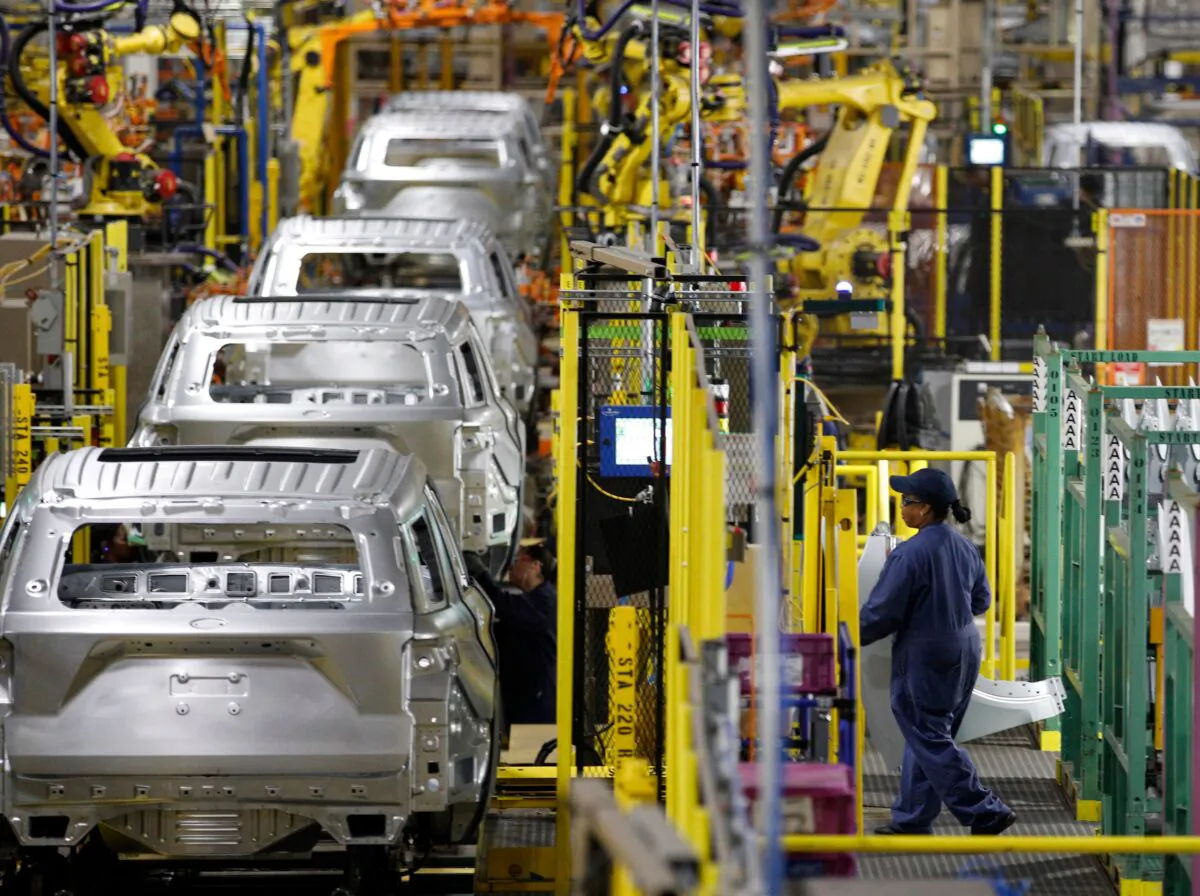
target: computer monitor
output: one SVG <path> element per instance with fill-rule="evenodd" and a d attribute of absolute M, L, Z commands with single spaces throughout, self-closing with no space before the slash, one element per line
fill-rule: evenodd
<path fill-rule="evenodd" d="M 662 436 L 662 409 L 656 406 L 634 406 L 608 405 L 599 407 L 600 473 L 606 477 L 648 477 L 652 475 L 651 461 L 664 461 L 669 466 L 672 449 L 672 420 L 667 417 L 665 432 L 666 458 L 659 458 Z"/>
<path fill-rule="evenodd" d="M 1005 137 L 992 134 L 979 134 L 968 136 L 966 146 L 968 164 L 972 166 L 991 167 L 1004 165 L 1006 161 L 1007 142 Z"/>

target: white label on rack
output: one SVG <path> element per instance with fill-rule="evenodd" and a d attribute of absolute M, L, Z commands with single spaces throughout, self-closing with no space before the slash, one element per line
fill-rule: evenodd
<path fill-rule="evenodd" d="M 1077 394 L 1069 387 L 1066 391 L 1065 411 L 1063 417 L 1063 451 L 1081 451 L 1081 402 Z"/>
<path fill-rule="evenodd" d="M 1105 452 L 1106 462 L 1103 491 L 1103 497 L 1105 501 L 1120 501 L 1123 497 L 1125 456 L 1122 445 L 1115 435 L 1107 434 L 1105 444 Z"/>
<path fill-rule="evenodd" d="M 1110 227 L 1115 228 L 1143 228 L 1146 226 L 1147 218 L 1145 214 L 1137 213 L 1113 213 L 1108 216 L 1108 222 Z"/>
<path fill-rule="evenodd" d="M 1166 319 L 1147 319 L 1147 349 L 1154 352 L 1165 351 L 1182 351 L 1185 347 L 1185 323 L 1183 319 L 1176 318 Z M 1170 363 L 1156 363 L 1151 366 L 1181 366 L 1176 362 Z"/>
<path fill-rule="evenodd" d="M 813 801 L 810 796 L 797 796 L 795 797 L 784 797 L 781 801 L 781 825 L 784 835 L 797 835 L 817 833 Z"/>
<path fill-rule="evenodd" d="M 1165 515 L 1165 522 L 1161 532 L 1160 561 L 1162 572 L 1170 574 L 1182 574 L 1184 566 L 1184 538 L 1183 513 L 1177 501 L 1163 501 L 1159 511 L 1160 518 Z"/>
<path fill-rule="evenodd" d="M 1035 356 L 1034 363 L 1035 378 L 1033 388 L 1033 411 L 1038 412 L 1045 412 L 1046 386 L 1047 372 L 1045 359 L 1040 356 Z"/>

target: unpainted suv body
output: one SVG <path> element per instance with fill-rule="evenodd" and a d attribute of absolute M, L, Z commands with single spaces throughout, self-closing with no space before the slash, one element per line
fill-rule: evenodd
<path fill-rule="evenodd" d="M 3 596 L 0 687 L 5 758 L 0 783 L 9 857 L 37 849 L 105 845 L 104 851 L 188 860 L 307 853 L 320 838 L 370 850 L 384 866 L 399 859 L 405 837 L 443 844 L 472 838 L 494 779 L 498 702 L 490 604 L 469 580 L 441 505 L 420 460 L 388 451 L 160 447 L 151 449 L 83 449 L 51 456 L 35 471 L 0 532 L 0 588 Z M 84 531 L 98 548 L 97 525 L 172 531 L 204 548 L 206 556 L 144 552 L 111 564 L 78 554 Z"/>
<path fill-rule="evenodd" d="M 512 406 L 500 393 L 485 349 L 463 303 L 439 296 L 391 297 L 215 297 L 195 302 L 182 317 L 163 352 L 130 445 L 146 447 L 162 444 L 275 445 L 299 447 L 386 448 L 420 457 L 432 476 L 464 551 L 480 554 L 496 575 L 510 563 L 520 538 L 525 433 Z"/>
<path fill-rule="evenodd" d="M 414 218 L 321 218 L 301 216 L 280 221 L 258 257 L 247 284 L 247 294 L 285 296 L 312 293 L 373 293 L 393 291 L 457 296 L 464 302 L 489 350 L 501 391 L 511 399 L 523 417 L 529 413 L 534 397 L 539 346 L 527 299 L 521 295 L 512 265 L 498 239 L 486 226 L 470 220 L 451 221 Z"/>

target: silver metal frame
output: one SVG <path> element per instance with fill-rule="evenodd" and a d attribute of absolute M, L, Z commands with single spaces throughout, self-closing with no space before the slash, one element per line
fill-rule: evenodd
<path fill-rule="evenodd" d="M 539 256 L 552 224 L 553 192 L 535 159 L 523 159 L 518 145 L 524 134 L 518 116 L 473 116 L 451 110 L 438 114 L 427 111 L 386 112 L 375 115 L 363 124 L 334 194 L 334 212 L 339 215 L 378 214 L 478 220 L 491 226 L 512 255 Z M 443 144 L 448 158 L 431 157 L 429 166 L 390 166 L 383 163 L 389 142 L 399 139 Z M 458 145 L 482 142 L 494 144 L 500 156 L 497 168 L 455 164 L 452 155 Z"/>
<path fill-rule="evenodd" d="M 419 253 L 452 254 L 458 259 L 463 283 L 462 293 L 454 293 L 463 301 L 490 350 L 494 369 L 503 393 L 512 400 L 523 417 L 529 413 L 534 398 L 538 360 L 538 340 L 527 302 L 520 293 L 514 271 L 500 241 L 485 225 L 467 219 L 452 221 L 416 218 L 318 218 L 303 216 L 281 221 L 259 255 L 248 281 L 248 294 L 284 296 L 298 293 L 299 253 L 317 252 L 325 254 L 372 252 L 380 254 Z M 413 293 L 446 294 L 439 291 L 421 290 Z"/>
<path fill-rule="evenodd" d="M 359 452 L 208 447 L 139 450 L 86 448 L 50 457 L 33 475 L 0 534 L 2 613 L 0 704 L 4 711 L 3 814 L 22 846 L 75 846 L 99 824 L 122 850 L 179 858 L 251 856 L 309 829 L 344 844 L 396 848 L 406 827 L 422 816 L 439 818 L 444 840 L 471 838 L 494 780 L 496 675 L 490 604 L 468 578 L 421 461 L 388 451 Z M 215 564 L 65 566 L 75 529 L 101 523 L 233 529 L 237 537 Z M 341 544 L 357 549 L 361 594 L 340 596 L 337 610 L 305 588 L 313 566 L 286 560 L 248 566 L 232 556 L 337 526 L 348 534 Z M 434 559 L 417 554 L 412 526 L 422 515 L 437 544 Z M 184 568 L 191 581 L 183 588 L 150 587 L 147 575 Z M 220 575 L 234 571 L 258 575 L 253 594 L 234 595 Z M 294 592 L 283 601 L 263 585 L 269 574 L 290 574 Z M 426 562 L 437 563 L 445 589 L 440 598 L 429 589 Z M 118 595 L 108 581 L 126 578 Z"/>
<path fill-rule="evenodd" d="M 426 294 L 411 298 L 279 297 L 266 299 L 219 297 L 198 301 L 185 312 L 165 348 L 130 444 L 145 447 L 161 444 L 385 448 L 420 457 L 435 482 L 464 550 L 484 554 L 497 574 L 511 560 L 520 536 L 526 434 L 513 407 L 501 396 L 483 344 L 462 302 Z M 210 391 L 215 356 L 222 347 L 231 344 L 330 345 L 320 355 L 322 369 L 312 373 L 317 383 L 362 364 L 361 350 L 368 345 L 412 346 L 422 357 L 427 397 L 412 405 L 387 403 L 387 383 L 348 381 L 293 391 L 290 403 L 228 403 L 215 400 Z M 471 401 L 464 390 L 463 348 L 469 346 L 479 366 L 484 394 L 481 401 Z"/>

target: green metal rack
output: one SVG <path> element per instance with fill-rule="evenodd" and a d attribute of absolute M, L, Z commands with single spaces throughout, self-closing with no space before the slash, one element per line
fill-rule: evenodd
<path fill-rule="evenodd" d="M 1039 332 L 1034 347 L 1033 471 L 1030 632 L 1031 679 L 1067 677 L 1067 713 L 1043 725 L 1041 748 L 1062 751 L 1071 768 L 1088 783 L 1079 808 L 1081 819 L 1096 820 L 1101 745 L 1088 741 L 1101 715 L 1096 693 L 1082 684 L 1098 680 L 1100 643 L 1097 635 L 1101 614 L 1096 599 L 1084 599 L 1086 595 L 1099 595 L 1103 564 L 1101 520 L 1107 520 L 1110 510 L 1096 496 L 1101 488 L 1106 445 L 1103 434 L 1104 400 L 1123 394 L 1085 382 L 1079 371 L 1081 365 L 1127 363 L 1157 364 L 1174 363 L 1200 364 L 1200 352 L 1098 351 L 1065 349 Z M 1179 398 L 1195 390 L 1188 387 L 1123 387 L 1125 397 Z M 1081 599 L 1072 601 L 1072 615 L 1064 616 L 1064 598 L 1067 590 Z M 1083 445 L 1089 419 L 1096 438 Z M 1064 668 L 1064 650 L 1073 658 L 1070 670 Z M 1073 388 L 1067 389 L 1068 372 L 1075 378 Z M 1063 739 L 1063 725 L 1067 726 L 1067 744 Z"/>
<path fill-rule="evenodd" d="M 1106 410 L 1119 410 L 1135 401 L 1162 401 L 1168 399 L 1200 399 L 1200 388 L 1155 387 L 1103 387 L 1085 379 L 1077 368 L 1066 370 L 1064 384 L 1063 571 L 1061 615 L 1063 676 L 1066 683 L 1066 708 L 1062 718 L 1061 760 L 1075 799 L 1078 820 L 1100 821 L 1102 784 L 1100 763 L 1103 748 L 1100 680 L 1103 643 L 1101 615 L 1105 562 L 1104 533 L 1121 522 L 1120 505 L 1125 480 L 1125 449 L 1105 427 Z"/>
<path fill-rule="evenodd" d="M 1173 550 L 1163 570 L 1165 607 L 1164 616 L 1164 657 L 1165 673 L 1163 829 L 1165 835 L 1186 835 L 1192 832 L 1189 810 L 1192 788 L 1195 664 L 1194 646 L 1195 618 L 1185 607 L 1183 596 L 1184 568 L 1194 568 L 1194 535 L 1197 531 L 1200 494 L 1185 484 L 1177 471 L 1169 473 L 1168 493 L 1175 504 L 1168 511 L 1167 540 Z M 1170 855 L 1165 859 L 1163 888 L 1164 896 L 1192 896 L 1193 859 Z"/>

